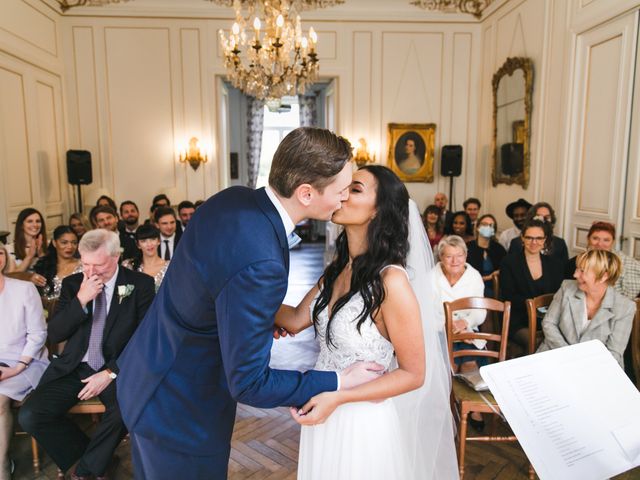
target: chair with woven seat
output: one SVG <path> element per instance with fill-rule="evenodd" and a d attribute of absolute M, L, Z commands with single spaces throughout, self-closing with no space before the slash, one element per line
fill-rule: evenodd
<path fill-rule="evenodd" d="M 449 357 L 452 369 L 455 365 L 455 357 L 484 357 L 493 359 L 498 362 L 506 359 L 506 353 L 511 302 L 503 302 L 493 299 L 481 297 L 468 297 L 449 302 L 444 302 Z M 500 408 L 494 398 L 489 391 L 478 392 L 454 376 L 452 384 L 452 401 L 458 426 L 457 430 L 458 456 L 460 480 L 464 478 L 464 468 L 466 441 L 494 442 L 517 441 L 515 435 L 491 435 L 467 437 L 467 430 L 468 416 L 474 412 L 490 414 L 500 414 Z M 453 333 L 454 312 L 469 309 L 482 309 L 500 314 L 501 322 L 500 333 L 473 332 Z M 453 351 L 453 343 L 466 340 L 484 340 L 488 341 L 486 350 L 465 349 Z M 529 473 L 529 478 L 535 478 L 535 474 L 530 466 Z M 497 346 L 495 350 L 489 349 L 493 345 Z"/>
<path fill-rule="evenodd" d="M 545 294 L 526 300 L 526 305 L 528 317 L 529 338 L 528 353 L 533 354 L 544 339 L 542 331 L 537 328 L 538 326 L 539 309 L 550 305 L 555 294 Z"/>

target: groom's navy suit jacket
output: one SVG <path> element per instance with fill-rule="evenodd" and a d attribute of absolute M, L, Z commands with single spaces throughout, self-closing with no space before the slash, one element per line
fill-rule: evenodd
<path fill-rule="evenodd" d="M 215 195 L 197 209 L 176 250 L 160 289 L 145 318 L 119 359 L 118 398 L 123 418 L 130 431 L 176 451 L 198 456 L 211 456 L 216 471 L 226 473 L 231 438 L 237 402 L 265 408 L 302 404 L 319 392 L 337 390 L 336 373 L 312 371 L 305 373 L 269 369 L 274 316 L 281 304 L 287 289 L 289 254 L 285 230 L 279 214 L 263 189 L 253 190 L 243 187 L 232 187 Z M 185 465 L 185 479 L 189 478 L 189 465 Z"/>

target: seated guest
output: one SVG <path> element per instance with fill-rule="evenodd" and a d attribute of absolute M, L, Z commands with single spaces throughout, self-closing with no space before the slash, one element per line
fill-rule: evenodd
<path fill-rule="evenodd" d="M 470 226 L 471 222 L 468 215 L 463 211 L 459 211 L 453 214 L 451 225 L 447 228 L 445 225 L 445 234 L 450 235 L 456 235 L 462 238 L 465 242 L 469 242 L 474 239 Z"/>
<path fill-rule="evenodd" d="M 34 268 L 37 263 L 46 253 L 47 239 L 46 228 L 44 219 L 41 213 L 37 210 L 33 208 L 26 208 L 19 213 L 16 221 L 14 233 L 13 242 L 7 245 L 8 258 L 9 266 L 8 273 L 15 274 L 24 274 L 19 276 L 23 279 L 29 280 L 39 287 L 44 287 L 45 281 L 43 276 L 34 272 Z"/>
<path fill-rule="evenodd" d="M 427 280 L 427 287 L 431 295 L 430 301 L 441 307 L 434 309 L 439 317 L 435 319 L 438 324 L 444 326 L 445 321 L 443 303 L 467 297 L 483 297 L 484 285 L 479 272 L 466 262 L 467 254 L 467 246 L 463 239 L 455 234 L 442 239 L 438 247 L 438 255 L 439 261 L 433 269 L 429 272 Z M 453 323 L 454 333 L 460 333 L 466 331 L 478 331 L 478 327 L 484 322 L 486 315 L 485 310 L 462 310 L 454 313 L 454 319 Z M 457 357 L 455 361 L 455 371 L 469 372 L 478 368 L 478 362 L 471 357 Z M 485 349 L 486 342 L 482 340 L 474 340 L 473 343 L 459 342 L 454 343 L 453 350 L 476 349 Z M 470 422 L 478 431 L 483 428 L 482 416 L 478 413 L 472 413 Z"/>
<path fill-rule="evenodd" d="M 538 218 L 542 219 L 551 225 L 552 232 L 556 222 L 556 215 L 551 205 L 545 202 L 539 202 L 532 206 L 527 213 L 526 221 L 534 218 Z M 542 253 L 551 256 L 564 266 L 565 266 L 568 260 L 568 249 L 565 241 L 561 238 L 553 235 L 550 246 L 545 248 Z M 519 238 L 515 238 L 511 243 L 508 253 L 521 250 L 523 241 Z"/>
<path fill-rule="evenodd" d="M 499 238 L 499 241 L 506 251 L 509 251 L 510 245 L 513 239 L 521 237 L 521 231 L 526 219 L 527 213 L 531 206 L 529 202 L 521 198 L 507 205 L 506 210 L 506 215 L 513 220 L 514 226 L 502 232 Z"/>
<path fill-rule="evenodd" d="M 177 229 L 177 220 L 175 212 L 171 207 L 159 207 L 155 213 L 156 224 L 161 234 L 161 242 L 158 248 L 158 255 L 165 260 L 170 260 L 173 256 L 178 243 L 183 233 Z"/>
<path fill-rule="evenodd" d="M 61 286 L 63 279 L 72 274 L 81 272 L 82 268 L 79 260 L 76 256 L 78 245 L 78 238 L 74 231 L 67 225 L 57 226 L 53 233 L 53 238 L 47 250 L 47 253 L 36 266 L 34 270 L 46 279 L 46 285 L 40 289 L 40 294 L 48 300 L 53 300 L 59 298 Z"/>
<path fill-rule="evenodd" d="M 47 336 L 47 328 L 44 318 L 42 305 L 37 290 L 32 283 L 3 276 L 8 268 L 8 254 L 5 246 L 0 242 L 0 308 L 2 323 L 0 330 L 0 362 L 6 366 L 0 366 L 0 479 L 10 479 L 10 461 L 8 456 L 10 440 L 13 434 L 13 415 L 9 406 L 12 400 L 21 401 L 35 388 L 48 364 L 47 352 L 44 346 Z"/>
<path fill-rule="evenodd" d="M 500 296 L 502 300 L 511 302 L 511 310 L 509 332 L 509 338 L 525 349 L 528 348 L 528 317 L 525 300 L 545 294 L 554 293 L 559 289 L 563 279 L 563 265 L 559 264 L 553 257 L 541 254 L 542 250 L 550 243 L 552 236 L 551 224 L 542 220 L 535 218 L 528 221 L 523 227 L 522 236 L 523 248 L 519 251 L 507 254 L 502 261 L 500 272 Z"/>
<path fill-rule="evenodd" d="M 154 197 L 152 201 L 152 205 L 156 205 L 158 207 L 171 207 L 171 202 L 167 195 L 165 194 L 159 194 L 155 196 Z"/>
<path fill-rule="evenodd" d="M 471 197 L 463 202 L 463 208 L 465 212 L 469 216 L 470 220 L 471 230 L 473 231 L 475 228 L 481 206 L 481 203 L 479 199 Z"/>
<path fill-rule="evenodd" d="M 622 270 L 615 285 L 615 289 L 620 293 L 632 300 L 636 298 L 640 295 L 640 262 L 620 251 L 614 251 L 613 248 L 615 241 L 615 226 L 607 222 L 594 222 L 589 230 L 587 238 L 587 250 L 603 250 L 615 252 L 622 262 Z M 569 279 L 573 277 L 576 267 L 576 257 L 572 257 L 568 262 L 565 272 L 565 278 Z"/>
<path fill-rule="evenodd" d="M 69 226 L 74 230 L 79 240 L 88 231 L 92 229 L 92 227 L 88 219 L 84 214 L 80 213 L 72 213 L 69 218 Z"/>
<path fill-rule="evenodd" d="M 440 208 L 434 205 L 429 205 L 425 210 L 423 214 L 423 221 L 432 249 L 436 247 L 444 235 L 444 224 L 440 214 Z"/>
<path fill-rule="evenodd" d="M 446 230 L 450 226 L 452 219 L 452 212 L 448 210 L 448 196 L 444 193 L 440 192 L 435 194 L 433 204 L 439 208 L 442 221 Z"/>
<path fill-rule="evenodd" d="M 197 200 L 194 205 L 196 209 L 204 203 L 204 200 Z"/>
<path fill-rule="evenodd" d="M 111 207 L 114 211 L 117 210 L 117 206 L 114 200 L 110 197 L 106 195 L 103 195 L 98 198 L 96 202 L 96 206 L 104 206 Z"/>
<path fill-rule="evenodd" d="M 169 261 L 161 259 L 158 255 L 158 248 L 160 244 L 160 233 L 158 229 L 151 225 L 141 225 L 136 232 L 137 245 L 140 253 L 137 257 L 123 261 L 122 266 L 148 275 L 154 279 L 156 293 L 159 288 L 169 265 Z"/>
<path fill-rule="evenodd" d="M 495 237 L 495 233 L 497 230 L 497 222 L 494 216 L 490 214 L 484 214 L 478 220 L 476 226 L 476 239 L 468 243 L 468 249 L 467 262 L 482 275 L 485 287 L 484 292 L 485 297 L 495 298 L 493 288 L 493 278 L 499 270 L 503 259 L 506 254 L 505 250 Z"/>
<path fill-rule="evenodd" d="M 122 256 L 123 259 L 137 257 L 138 251 L 135 241 L 118 229 L 118 220 L 117 213 L 111 207 L 101 206 L 99 207 L 94 207 L 91 212 L 92 222 L 96 224 L 96 228 L 108 230 L 118 234 L 120 239 L 120 243 L 123 249 Z"/>
<path fill-rule="evenodd" d="M 84 272 L 67 277 L 63 282 L 58 306 L 48 325 L 49 340 L 56 343 L 66 342 L 63 353 L 50 364 L 37 387 L 20 409 L 19 420 L 23 428 L 32 435 L 64 472 L 78 462 L 71 479 L 103 478 L 114 451 L 126 433 L 117 404 L 115 379 L 119 371 L 117 359 L 142 319 L 153 299 L 154 289 L 153 281 L 149 276 L 118 267 L 120 248 L 118 234 L 98 228 L 85 234 L 79 246 Z M 106 410 L 90 439 L 65 413 L 79 400 L 85 400 L 99 396 Z"/>
<path fill-rule="evenodd" d="M 185 200 L 180 203 L 178 207 L 178 214 L 180 221 L 180 226 L 181 232 L 185 232 L 184 231 L 188 223 L 195 212 L 195 206 L 191 201 Z"/>
<path fill-rule="evenodd" d="M 126 200 L 120 204 L 120 214 L 123 224 L 121 232 L 135 242 L 135 234 L 139 224 L 139 211 L 136 203 L 130 200 Z"/>
<path fill-rule="evenodd" d="M 553 300 L 542 322 L 544 340 L 537 351 L 539 352 L 596 339 L 604 344 L 620 365 L 624 368 L 623 354 L 629 340 L 636 308 L 635 303 L 615 290 L 614 286 L 622 269 L 622 261 L 611 251 L 592 249 L 579 255 L 576 261 L 575 280 L 565 280 Z"/>

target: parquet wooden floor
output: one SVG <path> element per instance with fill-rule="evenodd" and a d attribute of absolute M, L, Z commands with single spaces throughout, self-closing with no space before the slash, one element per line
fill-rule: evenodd
<path fill-rule="evenodd" d="M 297 459 L 300 430 L 285 408 L 263 410 L 242 405 L 238 406 L 229 465 L 229 480 L 296 480 Z M 465 480 L 527 480 L 528 461 L 519 446 L 505 443 L 481 444 L 468 443 Z M 322 268 L 322 245 L 312 245 L 305 244 L 302 248 L 291 253 L 291 270 L 287 303 L 296 304 L 320 275 Z M 13 438 L 11 455 L 16 460 L 17 468 L 14 480 L 56 480 L 57 469 L 44 452 L 41 459 L 42 471 L 38 476 L 34 475 L 31 463 L 30 441 L 26 436 Z M 118 448 L 116 453 L 121 460 L 114 473 L 113 480 L 127 480 L 133 478 L 128 442 L 124 441 Z M 615 480 L 640 480 L 640 468 L 619 476 Z M 301 351 L 290 349 L 283 354 L 299 357 Z M 79 420 L 88 429 L 92 428 L 86 417 Z M 196 480 L 185 478 L 179 480 Z"/>
<path fill-rule="evenodd" d="M 298 446 L 300 430 L 285 408 L 265 410 L 239 405 L 236 418 L 229 469 L 229 480 L 296 480 Z M 527 480 L 528 464 L 526 458 L 518 446 L 513 444 L 468 444 L 465 480 Z M 57 470 L 45 453 L 42 457 L 42 471 L 38 476 L 34 475 L 31 466 L 30 443 L 26 437 L 16 437 L 13 443 L 12 456 L 17 462 L 15 480 L 56 480 Z M 119 447 L 117 453 L 121 460 L 113 475 L 113 480 L 128 480 L 133 478 L 128 442 L 124 441 Z M 617 477 L 616 480 L 640 480 L 640 467 Z"/>

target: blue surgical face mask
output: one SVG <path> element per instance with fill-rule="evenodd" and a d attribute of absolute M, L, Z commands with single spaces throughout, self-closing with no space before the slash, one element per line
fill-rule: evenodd
<path fill-rule="evenodd" d="M 481 225 L 478 229 L 479 234 L 483 237 L 486 238 L 490 238 L 494 236 L 495 232 L 495 230 L 493 226 L 485 225 Z"/>

